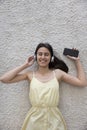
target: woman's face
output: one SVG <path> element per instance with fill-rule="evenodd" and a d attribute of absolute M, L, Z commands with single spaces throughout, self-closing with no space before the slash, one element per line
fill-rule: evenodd
<path fill-rule="evenodd" d="M 51 57 L 51 55 L 48 49 L 44 47 L 42 47 L 38 49 L 37 54 L 37 62 L 40 67 L 48 67 Z"/>

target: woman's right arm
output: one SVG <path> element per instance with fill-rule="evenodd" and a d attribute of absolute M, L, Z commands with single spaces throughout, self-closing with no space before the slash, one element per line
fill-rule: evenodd
<path fill-rule="evenodd" d="M 34 62 L 34 57 L 32 56 L 30 57 L 29 57 L 27 61 L 26 60 L 26 64 L 25 62 L 24 64 L 20 66 L 15 68 L 16 69 L 11 70 L 0 77 L 0 81 L 4 83 L 11 83 L 18 82 L 19 81 L 28 79 L 28 75 L 27 72 L 25 73 L 20 74 L 21 70 L 22 71 L 33 64 Z"/>

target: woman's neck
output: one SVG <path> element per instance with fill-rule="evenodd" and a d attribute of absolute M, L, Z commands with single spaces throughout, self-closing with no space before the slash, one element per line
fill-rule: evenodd
<path fill-rule="evenodd" d="M 51 71 L 48 67 L 46 68 L 39 67 L 37 71 L 41 74 L 45 74 Z"/>

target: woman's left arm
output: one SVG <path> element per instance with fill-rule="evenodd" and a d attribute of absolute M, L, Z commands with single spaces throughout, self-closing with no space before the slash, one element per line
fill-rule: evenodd
<path fill-rule="evenodd" d="M 67 56 L 71 59 L 74 60 L 76 66 L 77 72 L 77 76 L 76 77 L 66 73 L 62 72 L 61 73 L 61 80 L 62 80 L 70 84 L 77 86 L 83 86 L 81 87 L 87 86 L 87 81 L 85 73 L 80 60 L 79 57 L 75 58 L 75 57 Z"/>

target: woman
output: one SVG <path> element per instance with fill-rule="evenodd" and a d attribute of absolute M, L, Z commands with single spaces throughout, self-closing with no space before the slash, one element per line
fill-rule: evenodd
<path fill-rule="evenodd" d="M 0 81 L 4 82 L 5 83 L 12 83 L 17 82 L 23 80 L 28 80 L 30 83 L 30 94 L 29 92 L 30 100 L 32 106 L 29 112 L 26 117 L 22 127 L 22 130 L 67 130 L 65 122 L 58 108 L 57 107 L 59 99 L 59 83 L 60 81 L 64 81 L 72 85 L 79 86 L 86 86 L 87 84 L 85 74 L 82 67 L 79 57 L 76 57 L 78 58 L 68 56 L 70 59 L 74 61 L 76 66 L 77 72 L 77 77 L 72 76 L 68 74 L 68 68 L 66 64 L 61 60 L 57 58 L 54 54 L 53 49 L 51 45 L 47 43 L 40 43 L 37 47 L 35 52 L 35 56 L 33 56 L 29 57 L 27 61 L 22 65 L 8 72 L 1 77 L 0 76 Z M 35 60 L 37 61 L 38 65 L 38 67 L 36 71 L 23 73 L 19 73 L 28 67 L 32 66 Z"/>

